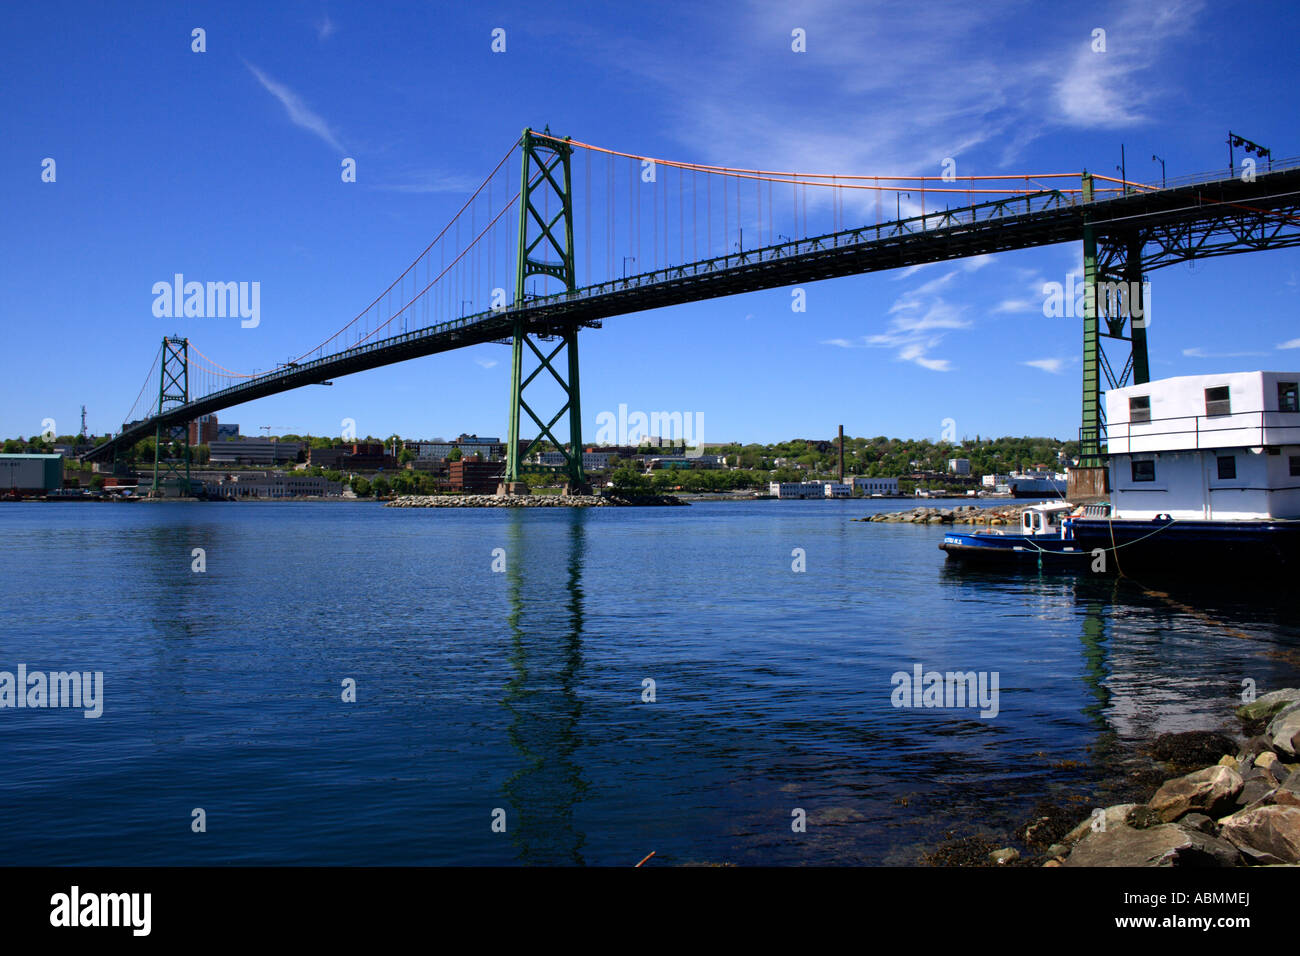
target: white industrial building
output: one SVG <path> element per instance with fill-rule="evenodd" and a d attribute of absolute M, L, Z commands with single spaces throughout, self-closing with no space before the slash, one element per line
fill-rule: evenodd
<path fill-rule="evenodd" d="M 205 483 L 209 497 L 226 498 L 284 498 L 340 496 L 342 492 L 342 483 L 330 481 L 320 476 L 308 476 L 297 474 L 277 474 L 273 475 L 232 475 L 226 480 Z"/>
<path fill-rule="evenodd" d="M 582 457 L 582 466 L 585 471 L 603 471 L 607 469 L 611 455 L 607 453 L 583 452 Z M 561 452 L 541 452 L 535 456 L 537 463 L 543 465 L 560 467 L 565 465 L 567 461 L 565 454 Z"/>
<path fill-rule="evenodd" d="M 828 496 L 826 489 L 828 482 L 769 482 L 769 494 L 781 499 L 823 498 Z"/>
<path fill-rule="evenodd" d="M 1106 392 L 1107 423 L 1106 432 L 1113 505 L 1116 517 L 1143 520 L 1166 514 L 1175 519 L 1300 518 L 1300 372 L 1250 372 L 1176 377 Z"/>
<path fill-rule="evenodd" d="M 854 477 L 852 481 L 853 487 L 865 495 L 884 495 L 895 496 L 900 494 L 897 478 L 882 478 Z"/>

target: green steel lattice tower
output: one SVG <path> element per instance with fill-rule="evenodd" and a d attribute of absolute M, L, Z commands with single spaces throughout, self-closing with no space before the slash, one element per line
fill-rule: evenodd
<path fill-rule="evenodd" d="M 516 318 L 512 330 L 512 383 L 505 481 L 518 482 L 521 462 L 545 437 L 565 455 L 565 471 L 573 488 L 586 485 L 582 462 L 581 415 L 577 340 L 578 324 L 572 321 L 558 327 L 528 328 L 522 318 Z M 522 170 L 518 248 L 514 304 L 517 309 L 525 303 L 527 279 L 536 275 L 561 281 L 567 294 L 577 289 L 575 262 L 570 160 L 573 148 L 566 142 L 535 134 L 527 128 L 521 136 Z M 524 391 L 544 370 L 549 372 L 562 389 L 566 402 L 545 422 L 525 400 Z M 538 427 L 538 435 L 523 452 L 518 446 L 522 411 Z M 567 411 L 569 419 L 569 447 L 557 439 L 551 429 Z M 525 378 L 523 370 L 525 348 L 533 352 L 539 364 Z M 557 368 L 560 352 L 566 352 L 567 367 Z M 553 202 L 556 211 L 552 217 L 547 211 Z M 537 340 L 543 340 L 544 348 L 538 347 Z M 552 348 L 551 339 L 559 339 Z"/>

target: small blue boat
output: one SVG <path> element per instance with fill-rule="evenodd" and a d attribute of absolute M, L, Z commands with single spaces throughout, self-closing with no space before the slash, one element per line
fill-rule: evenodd
<path fill-rule="evenodd" d="M 1074 567 L 1087 571 L 1091 551 L 1075 539 L 1070 516 L 1075 507 L 1065 503 L 1044 503 L 1027 508 L 1021 515 L 1021 527 L 1017 530 L 947 531 L 939 546 L 950 558 L 971 563 Z"/>

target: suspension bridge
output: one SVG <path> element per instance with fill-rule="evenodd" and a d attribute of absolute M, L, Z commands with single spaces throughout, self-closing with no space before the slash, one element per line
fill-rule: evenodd
<path fill-rule="evenodd" d="M 543 441 L 564 453 L 570 483 L 583 485 L 578 332 L 612 316 L 778 287 L 1066 242 L 1083 243 L 1081 466 L 1101 475 L 1104 389 L 1148 381 L 1149 367 L 1141 285 L 1147 272 L 1181 262 L 1300 244 L 1300 159 L 1277 161 L 1249 176 L 1230 170 L 1146 184 L 1090 173 L 929 176 L 834 174 L 725 167 L 636 155 L 528 129 L 441 231 L 402 273 L 365 308 L 316 346 L 262 373 L 237 372 L 206 356 L 189 338 L 165 337 L 122 430 L 84 455 L 85 460 L 115 459 L 150 435 L 155 439 L 154 489 L 167 477 L 188 477 L 187 423 L 226 407 L 410 359 L 493 341 L 512 346 L 506 484 L 515 488 L 523 460 Z M 558 409 L 529 404 L 528 391 L 539 379 L 559 385 Z M 183 289 L 185 314 L 203 315 L 203 287 Z M 526 449 L 518 441 L 527 417 L 536 436 Z M 185 446 L 178 457 L 162 455 L 165 440 Z M 555 434 L 558 422 L 568 416 L 567 441 Z"/>

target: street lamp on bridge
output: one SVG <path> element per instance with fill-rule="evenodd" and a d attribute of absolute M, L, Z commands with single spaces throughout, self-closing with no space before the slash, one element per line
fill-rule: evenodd
<path fill-rule="evenodd" d="M 1166 184 L 1165 167 L 1165 161 L 1161 158 L 1154 154 L 1153 153 L 1152 160 L 1160 163 L 1162 170 L 1162 188 L 1165 188 Z"/>

